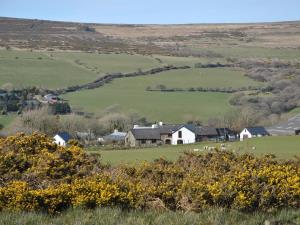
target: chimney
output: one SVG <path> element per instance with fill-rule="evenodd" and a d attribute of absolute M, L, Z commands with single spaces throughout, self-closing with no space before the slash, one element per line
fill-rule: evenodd
<path fill-rule="evenodd" d="M 116 129 L 115 128 L 114 133 L 117 133 L 118 131 L 118 129 Z"/>
<path fill-rule="evenodd" d="M 134 125 L 133 129 L 134 127 L 134 129 L 139 128 L 139 125 Z"/>
<path fill-rule="evenodd" d="M 163 126 L 163 122 L 161 120 L 158 124 L 159 126 Z"/>

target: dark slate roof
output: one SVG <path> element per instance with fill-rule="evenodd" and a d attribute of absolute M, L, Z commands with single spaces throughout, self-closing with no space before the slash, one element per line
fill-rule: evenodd
<path fill-rule="evenodd" d="M 190 131 L 195 132 L 195 125 L 189 124 L 180 124 L 176 125 L 167 125 L 159 126 L 158 128 L 160 132 L 160 134 L 166 134 L 173 133 L 177 131 L 183 127 L 185 127 L 190 130 Z"/>
<path fill-rule="evenodd" d="M 72 137 L 68 134 L 70 133 L 64 132 L 60 132 L 56 134 L 61 137 L 65 142 L 68 142 L 71 138 Z"/>
<path fill-rule="evenodd" d="M 235 132 L 228 128 L 216 128 L 217 131 L 219 136 L 225 136 L 225 134 L 228 135 L 236 135 L 236 133 Z"/>
<path fill-rule="evenodd" d="M 196 130 L 196 134 L 202 136 L 218 136 L 218 133 L 216 128 L 212 127 L 197 127 Z"/>
<path fill-rule="evenodd" d="M 269 135 L 268 131 L 263 127 L 246 127 L 247 130 L 253 135 Z"/>
<path fill-rule="evenodd" d="M 167 134 L 172 133 L 176 131 L 182 127 L 182 125 L 165 125 L 161 126 L 158 126 L 157 129 L 159 129 L 160 134 Z"/>
<path fill-rule="evenodd" d="M 131 131 L 136 140 L 160 140 L 160 132 L 159 128 L 139 128 L 135 129 L 132 129 Z"/>

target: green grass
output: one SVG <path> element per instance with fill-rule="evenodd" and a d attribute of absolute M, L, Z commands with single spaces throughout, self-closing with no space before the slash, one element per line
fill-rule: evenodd
<path fill-rule="evenodd" d="M 64 61 L 54 59 L 42 53 L 37 53 L 18 51 L 0 51 L 0 72 L 1 76 L 0 81 L 0 86 L 6 83 L 11 83 L 17 88 L 30 86 L 34 86 L 48 88 L 53 88 L 64 87 L 89 82 L 95 79 L 99 76 L 97 74 Z"/>
<path fill-rule="evenodd" d="M 122 111 L 133 111 L 137 112 L 151 120 L 155 121 L 162 120 L 168 122 L 180 122 L 188 120 L 190 118 L 196 118 L 204 120 L 224 114 L 232 109 L 228 102 L 230 95 L 222 93 L 177 92 L 175 93 L 149 92 L 145 90 L 149 86 L 154 87 L 162 83 L 168 87 L 190 88 L 188 87 L 208 87 L 213 88 L 232 87 L 234 88 L 246 86 L 260 86 L 261 83 L 253 81 L 243 75 L 243 72 L 238 70 L 222 69 L 216 69 L 194 69 L 175 71 L 171 71 L 151 76 L 143 76 L 139 77 L 118 79 L 109 84 L 97 89 L 67 94 L 65 98 L 70 100 L 71 106 L 77 109 L 92 112 L 98 112 L 112 105 L 119 105 Z"/>
<path fill-rule="evenodd" d="M 276 58 L 284 60 L 289 60 L 300 59 L 300 50 L 294 49 L 277 49 L 273 48 L 251 47 L 239 47 L 236 46 L 232 47 L 218 47 L 206 49 L 220 54 L 224 56 L 224 57 L 251 58 Z"/>
<path fill-rule="evenodd" d="M 8 125 L 14 120 L 16 116 L 14 115 L 0 115 L 0 124 L 4 126 L 4 127 Z"/>
<path fill-rule="evenodd" d="M 84 53 L 49 53 L 9 50 L 0 50 L 0 86 L 6 83 L 11 83 L 17 88 L 30 86 L 34 86 L 46 88 L 57 88 L 64 87 L 91 82 L 107 72 L 129 72 L 138 70 L 139 68 L 143 69 L 147 69 L 159 66 L 159 64 L 154 58 L 137 55 L 115 54 L 101 54 L 103 55 Z M 86 64 L 83 65 L 78 65 L 73 61 L 78 59 Z"/>
<path fill-rule="evenodd" d="M 255 212 L 257 213 L 244 213 L 233 210 L 226 210 L 219 208 L 208 209 L 198 213 L 189 212 L 185 213 L 181 212 L 161 211 L 162 212 L 149 210 L 147 211 L 123 211 L 119 209 L 98 208 L 93 210 L 75 209 L 69 210 L 59 215 L 52 216 L 41 213 L 34 213 L 18 212 L 14 213 L 10 212 L 0 212 L 0 224 L 7 225 L 23 224 L 32 225 L 74 225 L 72 224 L 81 225 L 141 225 L 208 225 L 254 225 L 263 224 L 267 220 L 272 222 L 272 224 L 300 224 L 300 211 L 291 209 L 287 210 L 282 210 L 271 213 Z"/>
<path fill-rule="evenodd" d="M 148 78 L 143 77 L 139 78 L 129 78 L 119 79 L 101 88 L 72 93 L 66 95 L 63 97 L 69 100 L 73 108 L 91 112 L 98 112 L 112 105 L 119 105 L 121 110 L 121 111 L 128 112 L 132 111 L 137 112 L 142 115 L 153 121 L 180 122 L 187 120 L 192 116 L 205 120 L 212 117 L 217 116 L 232 109 L 228 102 L 230 95 L 222 93 L 202 93 L 180 92 L 172 93 L 150 92 L 145 90 L 148 85 L 147 79 L 151 79 L 149 76 Z"/>
<path fill-rule="evenodd" d="M 222 88 L 226 88 L 231 87 L 236 88 L 240 87 L 257 86 L 262 86 L 263 83 L 255 81 L 245 76 L 244 75 L 244 71 L 240 70 L 236 70 L 225 68 L 207 68 L 203 69 L 193 69 L 185 70 L 169 71 L 156 76 L 144 78 L 136 78 L 144 81 L 147 85 L 155 87 L 158 84 L 162 84 L 170 88 L 186 88 L 195 87 Z"/>
<path fill-rule="evenodd" d="M 162 64 L 167 65 L 188 65 L 192 67 L 197 63 L 207 64 L 210 63 L 218 63 L 216 62 L 222 63 L 226 63 L 226 60 L 223 58 L 216 58 L 198 57 L 183 57 L 167 56 L 155 55 L 152 57 L 157 58 L 159 58 L 162 62 Z"/>
<path fill-rule="evenodd" d="M 288 113 L 290 116 L 294 116 L 300 114 L 300 107 L 296 108 L 292 110 Z"/>
<path fill-rule="evenodd" d="M 53 53 L 52 55 L 57 59 L 63 60 L 73 64 L 76 60 L 80 60 L 80 62 L 84 64 L 82 66 L 86 68 L 87 67 L 95 72 L 103 74 L 103 73 L 114 72 L 123 72 L 123 73 L 136 71 L 139 69 L 147 70 L 155 67 L 159 67 L 161 65 L 153 57 L 147 56 L 138 55 L 120 54 L 105 54 L 83 53 L 76 53 Z"/>
<path fill-rule="evenodd" d="M 198 153 L 205 152 L 204 146 L 212 146 L 216 147 L 220 149 L 222 143 L 196 143 L 198 144 L 175 146 L 164 146 L 152 148 L 137 149 L 125 150 L 88 150 L 89 153 L 100 154 L 102 162 L 109 163 L 115 165 L 121 163 L 137 163 L 143 161 L 151 161 L 155 159 L 162 158 L 173 161 L 178 159 L 178 157 L 186 151 Z M 269 137 L 248 139 L 248 140 L 241 142 L 230 142 L 226 143 L 226 148 L 229 150 L 233 150 L 236 152 L 243 153 L 247 152 L 257 154 L 255 155 L 274 154 L 279 158 L 286 159 L 293 158 L 295 155 L 300 156 L 300 136 L 285 136 L 281 137 Z M 193 150 L 198 149 L 198 152 Z"/>

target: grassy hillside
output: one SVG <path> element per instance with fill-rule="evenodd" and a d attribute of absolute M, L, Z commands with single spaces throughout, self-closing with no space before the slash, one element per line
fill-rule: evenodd
<path fill-rule="evenodd" d="M 250 46 L 252 47 L 245 47 L 236 46 L 232 47 L 213 47 L 209 49 L 212 51 L 218 53 L 226 57 L 232 57 L 241 58 L 239 57 L 248 58 L 275 58 L 285 60 L 291 60 L 300 59 L 300 50 L 294 49 L 282 48 L 270 48 L 256 47 Z"/>
<path fill-rule="evenodd" d="M 6 50 L 0 50 L 0 86 L 6 83 L 11 83 L 16 87 L 34 86 L 48 88 L 58 88 L 91 82 L 102 75 L 107 72 L 128 72 L 135 71 L 139 69 L 148 69 L 159 66 L 159 64 L 155 59 L 138 55 L 116 54 L 105 54 L 73 53 L 48 53 L 24 51 Z M 76 59 L 79 63 L 75 63 Z"/>
<path fill-rule="evenodd" d="M 42 53 L 37 53 L 18 51 L 8 51 L 2 50 L 0 53 L 0 72 L 1 76 L 0 81 L 0 86 L 6 83 L 12 83 L 15 87 L 20 88 L 18 87 L 34 86 L 48 88 L 55 88 L 62 87 L 84 83 L 94 80 L 98 76 L 97 74 L 64 61 L 54 59 Z"/>
<path fill-rule="evenodd" d="M 229 111 L 231 108 L 228 101 L 230 95 L 221 93 L 198 93 L 182 92 L 172 93 L 150 92 L 146 91 L 146 87 L 150 84 L 146 82 L 153 77 L 141 77 L 139 78 L 127 78 L 115 80 L 110 84 L 105 85 L 104 87 L 92 90 L 87 90 L 68 94 L 64 97 L 69 100 L 73 108 L 82 109 L 86 111 L 98 112 L 112 105 L 119 105 L 122 110 L 127 111 L 133 111 L 137 112 L 151 120 L 155 121 L 162 120 L 168 122 L 181 122 L 189 119 L 190 116 L 196 116 L 203 120 Z"/>
<path fill-rule="evenodd" d="M 214 146 L 220 148 L 221 143 L 199 143 L 199 144 L 176 146 L 165 146 L 154 148 L 150 148 L 130 150 L 106 151 L 96 150 L 92 150 L 89 152 L 93 153 L 100 154 L 103 161 L 114 164 L 125 163 L 140 162 L 146 160 L 153 160 L 162 157 L 173 161 L 177 159 L 183 152 L 188 151 L 194 152 L 195 149 L 200 150 L 198 152 L 204 151 L 203 148 L 205 146 Z M 300 136 L 287 136 L 285 137 L 269 137 L 263 138 L 249 139 L 243 142 L 238 142 L 226 143 L 226 148 L 230 150 L 234 150 L 237 152 L 248 152 L 253 153 L 258 155 L 267 154 L 274 154 L 280 158 L 285 158 L 285 159 L 294 157 L 296 155 L 300 155 Z"/>
<path fill-rule="evenodd" d="M 107 54 L 85 53 L 80 53 L 56 53 L 52 54 L 55 58 L 61 60 L 69 62 L 73 64 L 76 61 L 83 65 L 80 65 L 87 69 L 100 74 L 111 72 L 122 72 L 124 73 L 137 71 L 139 69 L 143 69 L 145 70 L 160 66 L 160 63 L 152 57 L 148 56 L 144 56 L 135 54 Z"/>
<path fill-rule="evenodd" d="M 221 93 L 201 93 L 197 92 L 193 93 L 187 92 L 167 93 L 146 91 L 146 87 L 155 87 L 162 84 L 170 88 L 177 88 L 204 87 L 213 88 L 232 87 L 234 88 L 246 86 L 260 86 L 261 84 L 250 79 L 244 76 L 242 71 L 236 70 L 215 68 L 217 69 L 195 69 L 172 71 L 162 73 L 152 76 L 147 76 L 119 79 L 98 89 L 71 93 L 65 96 L 70 102 L 73 107 L 82 109 L 86 111 L 96 112 L 116 104 L 120 106 L 123 111 L 135 111 L 154 121 L 162 120 L 168 122 L 180 122 L 185 121 L 192 117 L 204 120 L 227 112 L 232 108 L 228 102 L 230 95 Z"/>
<path fill-rule="evenodd" d="M 163 84 L 169 88 L 186 88 L 195 87 L 222 88 L 222 87 L 226 88 L 231 87 L 235 88 L 249 86 L 262 86 L 263 83 L 252 80 L 244 75 L 244 71 L 236 69 L 220 68 L 209 68 L 207 69 L 195 69 L 176 71 L 172 71 L 166 72 L 156 76 L 144 78 L 135 78 L 142 80 L 150 86 L 154 87 L 159 84 Z"/>

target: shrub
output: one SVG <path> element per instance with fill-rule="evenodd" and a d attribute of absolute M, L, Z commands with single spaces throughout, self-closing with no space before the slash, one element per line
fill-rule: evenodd
<path fill-rule="evenodd" d="M 1 151 L 0 168 L 2 183 L 0 189 L 0 210 L 40 210 L 55 213 L 71 207 L 93 208 L 99 206 L 115 206 L 127 209 L 139 209 L 156 208 L 199 212 L 205 208 L 218 207 L 248 211 L 266 211 L 283 208 L 300 208 L 300 159 L 285 161 L 280 161 L 270 154 L 260 158 L 249 154 L 240 155 L 226 151 L 215 151 L 199 155 L 186 153 L 175 162 L 171 162 L 161 159 L 136 165 L 122 165 L 115 167 L 106 167 L 96 173 L 92 172 L 96 162 L 90 160 L 80 147 L 74 146 L 65 148 L 56 146 L 44 135 L 35 134 L 31 136 L 20 135 L 0 140 L 0 147 Z"/>

